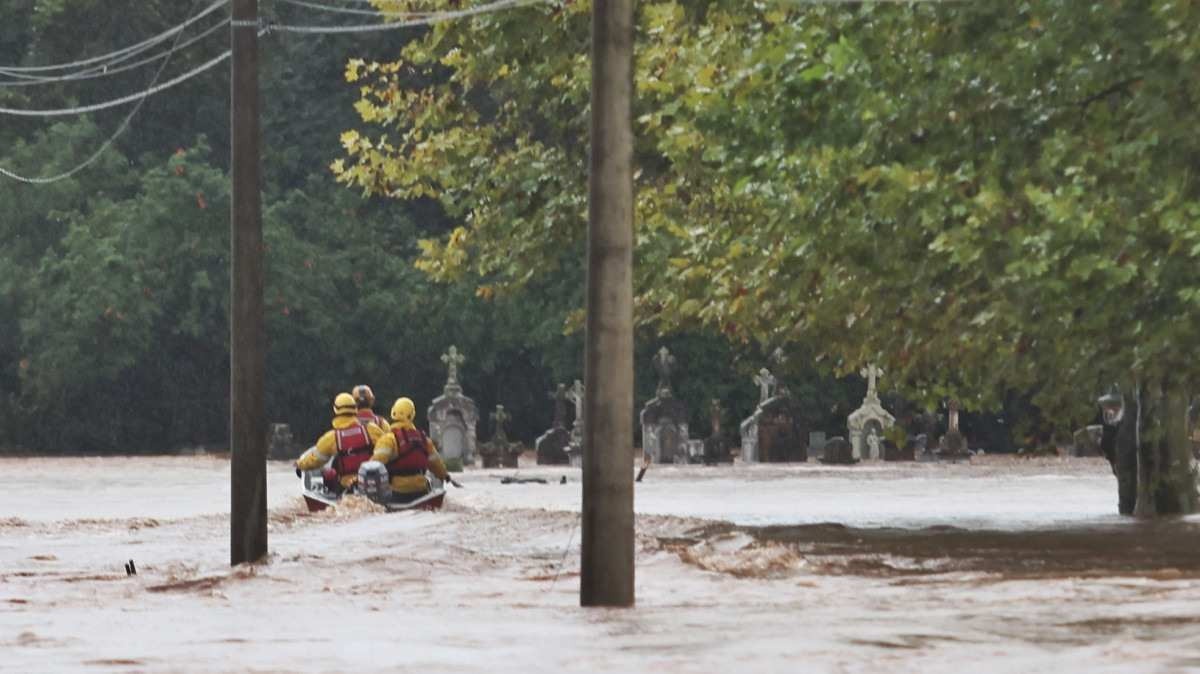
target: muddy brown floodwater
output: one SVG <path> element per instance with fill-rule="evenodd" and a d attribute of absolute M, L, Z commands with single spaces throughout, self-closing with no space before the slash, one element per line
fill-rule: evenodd
<path fill-rule="evenodd" d="M 1019 674 L 1034 672 L 1105 674 L 1200 672 L 1200 517 L 1144 522 L 1115 515 L 1115 482 L 1103 461 L 1017 460 L 993 457 L 967 465 L 741 465 L 714 468 L 654 466 L 637 488 L 637 606 L 633 611 L 579 608 L 579 469 L 522 466 L 520 471 L 469 470 L 441 513 L 388 514 L 360 498 L 316 515 L 305 510 L 288 464 L 268 465 L 270 557 L 259 564 L 228 567 L 229 460 L 219 457 L 128 457 L 107 459 L 0 459 L 0 472 L 23 477 L 0 493 L 0 672 L 208 674 L 242 672 L 480 674 L 650 673 Z M 503 484 L 511 475 L 545 478 L 545 483 Z M 127 575 L 123 566 L 136 559 L 137 575 Z"/>

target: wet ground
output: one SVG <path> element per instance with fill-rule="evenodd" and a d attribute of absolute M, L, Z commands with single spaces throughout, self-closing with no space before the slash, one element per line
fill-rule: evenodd
<path fill-rule="evenodd" d="M 286 464 L 270 465 L 270 557 L 265 564 L 228 568 L 228 465 L 219 458 L 0 460 L 0 470 L 27 478 L 0 496 L 0 672 L 656 672 L 1042 672 L 1200 672 L 1200 519 L 1144 523 L 1114 516 L 1115 484 L 1102 461 L 990 460 L 963 465 L 653 467 L 638 489 L 638 607 L 631 611 L 578 609 L 578 471 L 525 466 L 517 476 L 546 478 L 547 484 L 500 484 L 515 471 L 469 471 L 442 513 L 385 514 L 362 500 L 316 516 L 303 511 Z M 127 576 L 123 564 L 135 559 L 139 574 Z"/>

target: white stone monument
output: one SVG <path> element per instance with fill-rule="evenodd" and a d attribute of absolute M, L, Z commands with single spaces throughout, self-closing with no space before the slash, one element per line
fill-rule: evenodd
<path fill-rule="evenodd" d="M 883 432 L 894 425 L 896 419 L 882 405 L 878 397 L 876 385 L 877 379 L 883 375 L 882 370 L 872 364 L 860 372 L 868 381 L 868 390 L 861 406 L 848 416 L 848 427 L 853 458 L 867 460 L 883 460 Z"/>
<path fill-rule="evenodd" d="M 442 395 L 433 400 L 428 410 L 431 437 L 443 459 L 460 458 L 464 466 L 474 464 L 476 455 L 476 429 L 478 414 L 476 403 L 464 395 L 458 376 L 458 368 L 466 360 L 453 344 L 441 358 L 448 368 L 448 377 Z"/>

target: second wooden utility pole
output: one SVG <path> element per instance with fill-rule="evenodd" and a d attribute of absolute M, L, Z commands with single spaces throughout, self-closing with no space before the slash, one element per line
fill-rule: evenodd
<path fill-rule="evenodd" d="M 583 465 L 582 545 L 580 603 L 584 606 L 633 606 L 634 600 L 633 431 L 633 311 L 632 290 L 633 208 L 631 100 L 632 94 L 633 0 L 593 0 L 588 258 Z"/>
<path fill-rule="evenodd" d="M 260 560 L 267 552 L 265 379 L 265 345 L 263 237 L 261 224 L 257 0 L 232 0 L 231 47 L 231 135 L 232 139 L 231 278 L 230 315 L 231 327 L 230 434 L 231 466 L 231 565 Z"/>

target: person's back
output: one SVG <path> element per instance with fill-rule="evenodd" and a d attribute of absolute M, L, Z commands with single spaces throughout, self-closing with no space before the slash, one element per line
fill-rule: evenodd
<path fill-rule="evenodd" d="M 373 409 L 375 402 L 375 396 L 369 385 L 361 384 L 356 386 L 350 391 L 357 407 L 356 415 L 361 424 L 374 423 L 382 430 L 386 432 L 390 426 L 388 420 L 382 416 L 376 414 Z"/>
<path fill-rule="evenodd" d="M 392 407 L 390 431 L 381 435 L 377 442 L 370 461 L 362 465 L 359 472 L 360 480 L 370 495 L 373 491 L 379 500 L 407 501 L 429 492 L 430 486 L 425 474 L 430 471 L 443 481 L 450 481 L 450 476 L 432 441 L 414 424 L 415 406 L 409 398 L 399 398 Z"/>
<path fill-rule="evenodd" d="M 326 475 L 326 486 L 337 491 L 350 487 L 357 479 L 359 468 L 372 457 L 376 442 L 385 435 L 385 430 L 373 421 L 360 420 L 357 415 L 357 407 L 352 396 L 347 393 L 339 393 L 334 400 L 331 428 L 320 437 L 314 446 L 307 450 L 295 463 L 299 471 L 316 470 L 332 460 L 331 474 Z"/>

